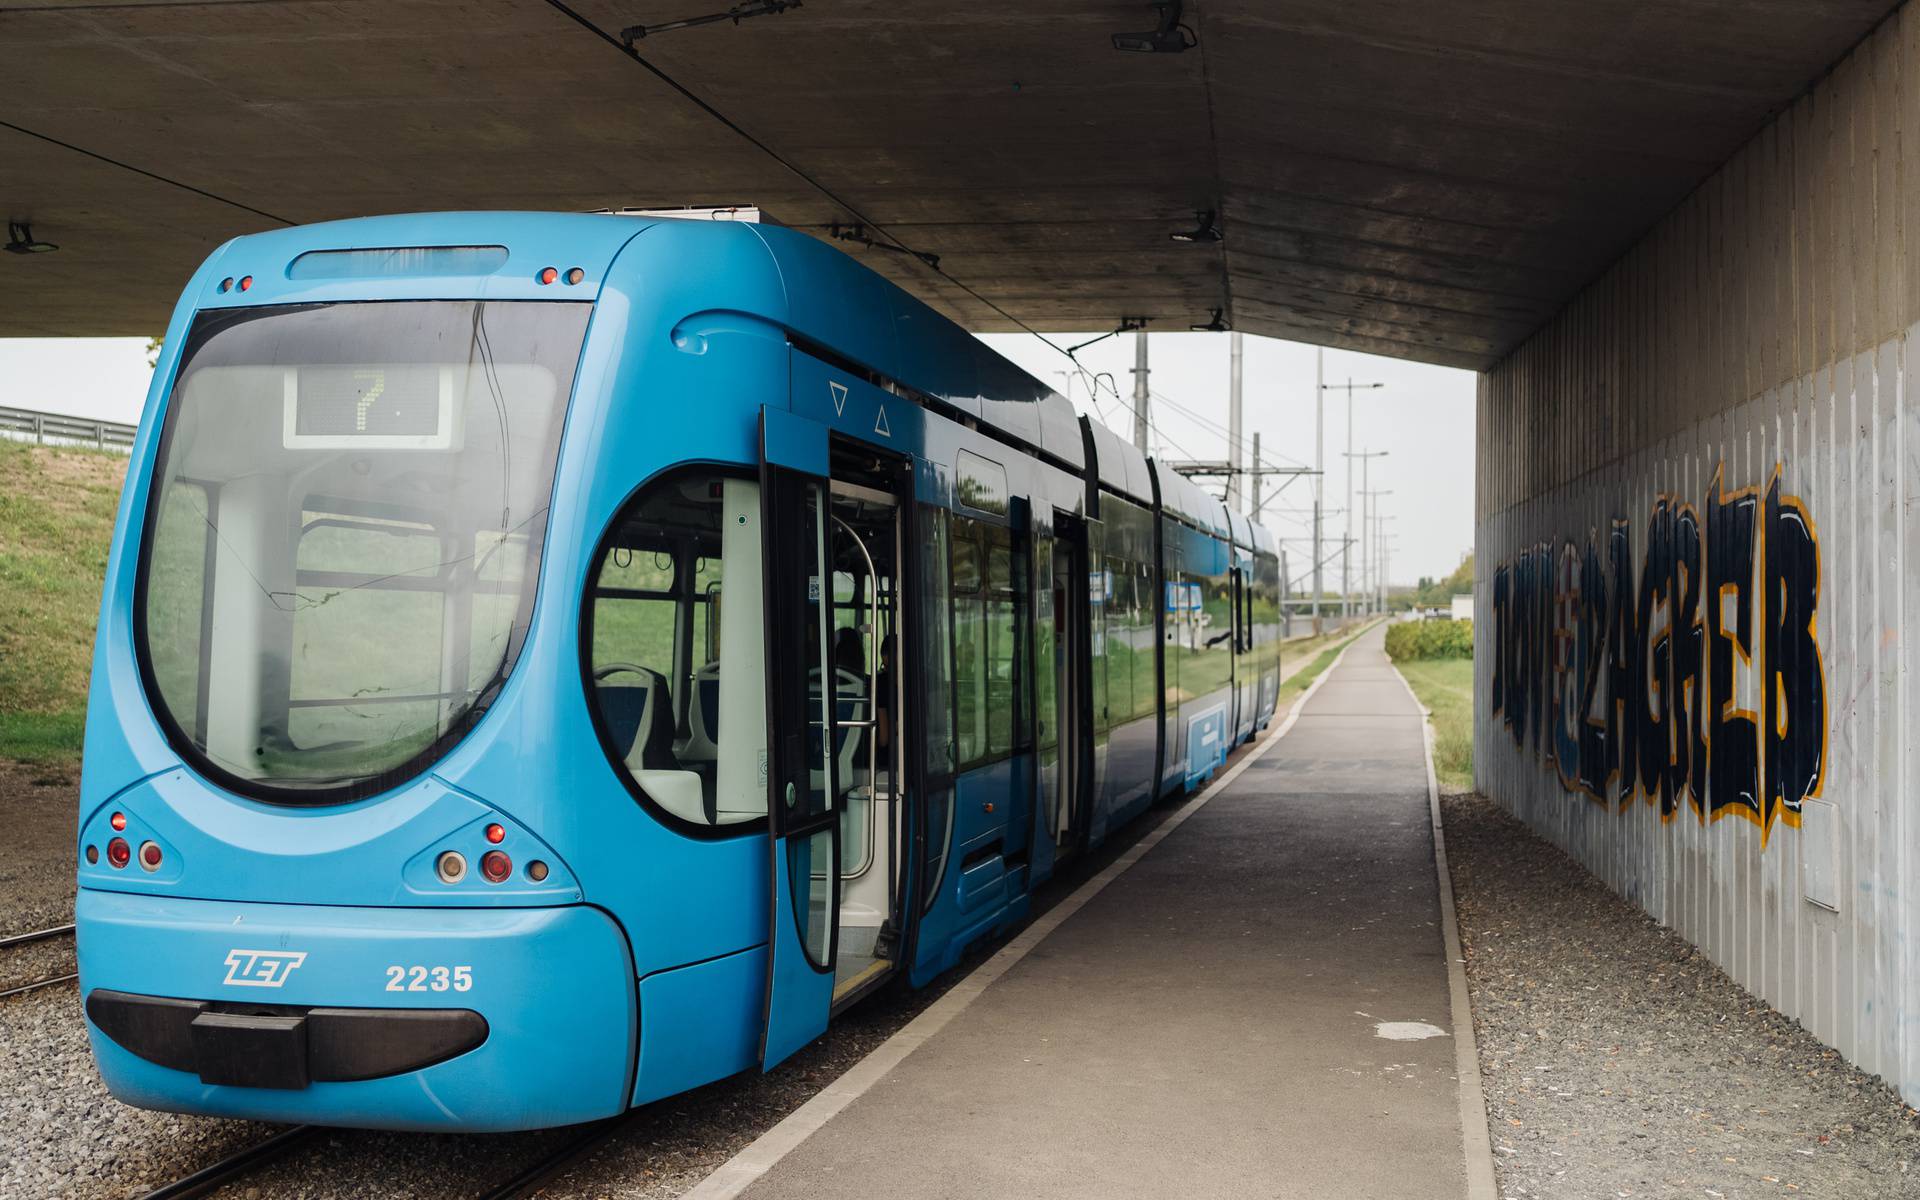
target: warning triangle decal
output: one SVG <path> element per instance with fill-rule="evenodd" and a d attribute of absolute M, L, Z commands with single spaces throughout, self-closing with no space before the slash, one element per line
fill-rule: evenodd
<path fill-rule="evenodd" d="M 836 416 L 842 415 L 848 395 L 848 388 L 844 383 L 829 381 L 829 386 L 835 410 Z"/>
<path fill-rule="evenodd" d="M 891 437 L 884 404 L 879 407 L 874 433 L 884 436 Z"/>

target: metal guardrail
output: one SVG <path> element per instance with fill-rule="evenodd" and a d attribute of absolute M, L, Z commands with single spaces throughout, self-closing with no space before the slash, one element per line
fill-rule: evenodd
<path fill-rule="evenodd" d="M 16 440 L 30 440 L 38 444 L 92 446 L 99 449 L 130 453 L 137 430 L 137 425 L 93 420 L 73 416 L 6 407 L 0 407 L 0 435 Z"/>

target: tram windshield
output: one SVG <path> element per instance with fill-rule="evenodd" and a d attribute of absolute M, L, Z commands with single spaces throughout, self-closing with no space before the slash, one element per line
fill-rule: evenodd
<path fill-rule="evenodd" d="M 466 731 L 496 696 L 525 640 L 562 421 L 591 305 L 547 302 L 409 301 L 263 307 L 202 313 L 191 330 L 160 441 L 141 563 L 138 632 L 150 695 L 176 746 L 223 782 L 267 799 L 297 802 L 343 801 L 377 793 L 414 775 Z"/>

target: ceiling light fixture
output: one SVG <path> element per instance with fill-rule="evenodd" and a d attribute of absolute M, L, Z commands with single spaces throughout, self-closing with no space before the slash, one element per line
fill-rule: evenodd
<path fill-rule="evenodd" d="M 1144 32 L 1113 34 L 1112 41 L 1114 48 L 1121 51 L 1152 53 L 1179 53 L 1197 46 L 1197 36 L 1192 29 L 1181 22 L 1183 7 L 1182 0 L 1161 0 L 1150 5 L 1159 15 L 1156 29 Z"/>
<path fill-rule="evenodd" d="M 1190 231 L 1181 231 L 1170 234 L 1170 239 L 1176 242 L 1189 243 L 1216 243 L 1222 240 L 1215 210 L 1196 210 L 1196 227 Z"/>
<path fill-rule="evenodd" d="M 56 244 L 35 239 L 29 223 L 8 221 L 8 241 L 0 248 L 10 253 L 21 255 L 52 252 L 59 248 Z"/>
<path fill-rule="evenodd" d="M 802 0 L 755 0 L 755 2 L 738 4 L 723 12 L 649 25 L 637 25 L 626 27 L 621 31 L 620 40 L 630 51 L 636 41 L 656 34 L 728 21 L 736 25 L 747 18 L 765 15 L 776 15 L 802 6 Z"/>
<path fill-rule="evenodd" d="M 1206 323 L 1190 325 L 1191 331 L 1208 332 L 1230 332 L 1230 326 L 1223 318 L 1224 309 L 1216 308 L 1211 311 L 1210 318 Z"/>

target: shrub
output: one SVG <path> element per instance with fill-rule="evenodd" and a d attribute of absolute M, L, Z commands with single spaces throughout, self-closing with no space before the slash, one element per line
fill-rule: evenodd
<path fill-rule="evenodd" d="M 1473 655 L 1472 623 L 1469 619 L 1395 622 L 1387 630 L 1385 645 L 1387 653 L 1398 662 L 1428 659 L 1471 659 Z"/>

